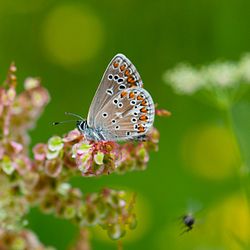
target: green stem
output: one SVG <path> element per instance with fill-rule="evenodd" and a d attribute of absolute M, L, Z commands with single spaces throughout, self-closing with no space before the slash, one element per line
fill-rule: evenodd
<path fill-rule="evenodd" d="M 232 113 L 232 109 L 229 105 L 225 110 L 225 124 L 229 130 L 230 133 L 234 143 L 235 146 L 236 144 L 239 160 L 239 167 L 238 171 L 241 185 L 244 191 L 248 202 L 250 199 L 250 195 L 248 183 L 249 179 L 249 175 L 248 174 L 249 170 L 247 167 L 247 166 L 242 148 L 240 142 L 239 138 L 238 138 L 234 124 Z"/>
<path fill-rule="evenodd" d="M 117 243 L 117 250 L 123 250 L 123 245 L 121 240 L 120 239 Z"/>

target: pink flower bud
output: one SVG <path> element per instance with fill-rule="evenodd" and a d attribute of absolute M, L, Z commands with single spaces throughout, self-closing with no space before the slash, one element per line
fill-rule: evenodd
<path fill-rule="evenodd" d="M 16 154 L 20 153 L 23 149 L 23 145 L 14 141 L 11 141 L 10 144 L 12 147 L 15 153 Z"/>
<path fill-rule="evenodd" d="M 48 176 L 56 178 L 57 177 L 58 177 L 62 170 L 62 163 L 60 161 L 56 160 L 47 160 L 45 164 L 45 172 Z"/>
<path fill-rule="evenodd" d="M 36 145 L 33 149 L 34 156 L 35 160 L 40 161 L 44 161 L 46 157 L 47 147 L 47 145 L 45 144 L 40 143 Z"/>
<path fill-rule="evenodd" d="M 78 129 L 75 129 L 71 131 L 63 138 L 63 142 L 72 142 L 79 139 L 83 137 L 81 133 L 80 133 Z"/>

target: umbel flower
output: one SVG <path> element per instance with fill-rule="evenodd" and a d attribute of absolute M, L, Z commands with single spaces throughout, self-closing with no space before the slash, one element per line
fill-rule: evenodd
<path fill-rule="evenodd" d="M 165 82 L 178 94 L 189 95 L 199 94 L 206 97 L 205 99 L 210 101 L 218 107 L 223 108 L 230 106 L 240 98 L 250 87 L 250 54 L 245 54 L 238 62 L 230 61 L 215 62 L 209 65 L 200 67 L 194 67 L 188 64 L 179 64 L 173 69 L 166 71 L 163 77 Z"/>
<path fill-rule="evenodd" d="M 19 94 L 16 93 L 16 66 L 11 64 L 7 78 L 0 90 L 0 211 L 0 249 L 37 249 L 49 249 L 42 246 L 33 233 L 25 229 L 27 222 L 23 219 L 31 207 L 38 206 L 45 213 L 52 213 L 59 217 L 69 220 L 78 225 L 82 233 L 87 226 L 100 225 L 112 239 L 118 239 L 124 235 L 127 229 L 133 229 L 136 224 L 136 218 L 133 210 L 135 199 L 133 195 L 129 197 L 124 191 L 114 190 L 104 187 L 100 192 L 83 195 L 80 189 L 72 187 L 68 182 L 72 176 L 94 177 L 114 173 L 122 173 L 135 170 L 144 170 L 149 160 L 149 152 L 158 150 L 159 133 L 154 127 L 145 142 L 128 142 L 120 145 L 114 142 L 99 142 L 89 141 L 76 129 L 69 132 L 64 136 L 52 136 L 47 143 L 39 143 L 32 148 L 33 157 L 29 157 L 29 139 L 28 130 L 34 127 L 38 118 L 50 100 L 49 93 L 41 84 L 38 78 L 27 78 L 24 83 L 24 91 Z M 169 112 L 157 109 L 156 113 L 161 116 L 168 116 Z M 19 244 L 21 244 L 21 248 L 12 248 Z"/>

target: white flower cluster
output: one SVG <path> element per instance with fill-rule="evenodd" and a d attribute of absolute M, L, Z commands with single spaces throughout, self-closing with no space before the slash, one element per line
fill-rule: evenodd
<path fill-rule="evenodd" d="M 227 89 L 234 88 L 241 84 L 250 84 L 250 54 L 247 54 L 241 58 L 239 62 L 216 62 L 209 65 L 198 68 L 193 67 L 187 64 L 182 64 L 178 65 L 173 69 L 167 71 L 164 75 L 164 81 L 168 84 L 174 89 L 176 93 L 181 94 L 186 94 L 190 95 L 202 89 L 212 89 L 216 88 Z"/>

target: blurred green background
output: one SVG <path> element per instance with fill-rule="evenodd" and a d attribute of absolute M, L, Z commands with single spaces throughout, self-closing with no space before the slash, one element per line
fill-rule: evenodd
<path fill-rule="evenodd" d="M 174 114 L 169 118 L 156 118 L 155 125 L 161 132 L 160 148 L 158 152 L 151 154 L 148 169 L 143 172 L 133 172 L 122 175 L 112 175 L 99 178 L 79 178 L 72 180 L 72 184 L 81 188 L 84 193 L 98 191 L 104 186 L 137 192 L 138 229 L 129 232 L 123 240 L 124 250 L 147 249 L 240 249 L 237 242 L 246 242 L 250 233 L 248 209 L 241 194 L 235 168 L 236 163 L 235 148 L 221 119 L 221 113 L 214 108 L 202 103 L 191 97 L 175 95 L 162 79 L 164 72 L 179 62 L 186 61 L 198 65 L 219 59 L 237 60 L 241 54 L 250 50 L 250 2 L 241 0 L 157 0 L 153 1 L 135 0 L 78 1 L 74 0 L 57 1 L 53 0 L 17 0 L 8 1 L 0 0 L 0 80 L 4 80 L 10 62 L 15 61 L 18 69 L 19 84 L 28 76 L 39 76 L 51 95 L 51 101 L 37 125 L 36 129 L 31 132 L 32 145 L 38 142 L 45 142 L 53 134 L 61 135 L 73 128 L 73 124 L 55 127 L 51 126 L 51 122 L 65 119 L 64 112 L 69 111 L 86 117 L 90 103 L 104 71 L 111 58 L 117 53 L 124 53 L 136 66 L 144 82 L 146 88 L 161 108 L 166 108 Z M 30 212 L 29 225 L 36 232 L 43 243 L 65 250 L 77 235 L 77 229 L 69 223 L 50 216 L 43 215 L 35 209 Z M 102 231 L 94 228 L 91 232 L 91 241 L 94 249 L 117 249 L 117 243 L 108 239 Z M 180 237 L 183 227 L 178 218 L 184 214 L 193 211 L 197 219 L 194 230 Z M 240 123 L 244 124 L 246 118 L 239 118 Z M 244 100 L 250 100 L 249 95 Z"/>

